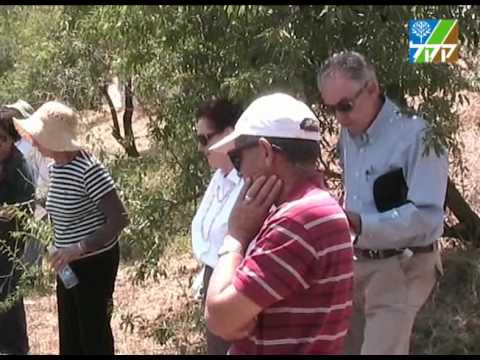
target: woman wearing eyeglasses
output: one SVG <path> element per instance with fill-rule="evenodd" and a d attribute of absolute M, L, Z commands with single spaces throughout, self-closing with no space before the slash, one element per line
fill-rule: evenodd
<path fill-rule="evenodd" d="M 13 124 L 13 117 L 18 115 L 15 110 L 7 107 L 0 107 L 0 244 L 0 304 L 6 304 L 9 298 L 14 299 L 12 306 L 7 309 L 0 307 L 0 354 L 27 354 L 29 349 L 25 311 L 22 297 L 16 298 L 15 291 L 20 279 L 21 273 L 19 266 L 11 258 L 11 252 L 15 253 L 17 257 L 23 253 L 24 241 L 20 238 L 16 237 L 12 233 L 20 230 L 21 223 L 15 214 L 14 208 L 26 208 L 29 201 L 33 199 L 35 189 L 32 171 L 21 152 L 16 148 L 15 144 L 20 138 Z"/>
<path fill-rule="evenodd" d="M 206 158 L 211 169 L 215 171 L 192 222 L 192 244 L 194 256 L 203 264 L 203 295 L 202 304 L 204 305 L 210 278 L 218 259 L 217 254 L 227 232 L 228 220 L 231 210 L 243 185 L 242 181 L 227 155 L 217 152 L 210 152 L 207 148 L 222 139 L 232 131 L 243 110 L 240 106 L 227 99 L 213 99 L 202 104 L 198 109 L 196 115 L 197 122 L 196 126 L 198 149 Z M 209 355 L 225 355 L 230 345 L 222 339 L 214 335 L 207 329 L 207 351 Z"/>

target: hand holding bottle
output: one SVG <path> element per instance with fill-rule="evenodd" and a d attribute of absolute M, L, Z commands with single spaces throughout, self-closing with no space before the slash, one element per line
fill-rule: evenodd
<path fill-rule="evenodd" d="M 51 257 L 52 266 L 54 267 L 56 272 L 66 288 L 69 289 L 77 285 L 79 281 L 77 277 L 68 263 L 64 263 L 61 259 L 63 258 L 61 253 L 63 249 L 58 249 L 52 245 L 48 247 L 48 251 Z"/>

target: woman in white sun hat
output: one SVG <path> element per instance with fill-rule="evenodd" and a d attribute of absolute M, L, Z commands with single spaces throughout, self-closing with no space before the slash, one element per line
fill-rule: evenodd
<path fill-rule="evenodd" d="M 44 104 L 30 117 L 24 120 L 14 120 L 16 124 L 43 156 L 50 157 L 55 161 L 50 170 L 50 182 L 47 197 L 46 208 L 53 224 L 56 249 L 51 258 L 52 265 L 57 272 L 62 270 L 68 263 L 80 282 L 74 287 L 67 289 L 57 275 L 57 297 L 59 328 L 60 354 L 114 354 L 114 340 L 110 324 L 112 312 L 114 287 L 119 263 L 118 237 L 121 231 L 128 223 L 127 213 L 117 193 L 113 180 L 107 170 L 94 156 L 84 149 L 78 140 L 78 115 L 70 108 L 61 102 L 51 101 Z"/>

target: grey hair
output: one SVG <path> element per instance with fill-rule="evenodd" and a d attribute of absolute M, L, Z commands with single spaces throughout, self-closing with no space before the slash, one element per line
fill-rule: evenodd
<path fill-rule="evenodd" d="M 361 83 L 370 80 L 377 80 L 373 65 L 366 60 L 364 56 L 359 53 L 352 51 L 346 51 L 344 52 L 336 53 L 327 59 L 317 74 L 317 85 L 319 90 L 321 90 L 324 80 L 336 73 L 340 73 L 353 81 Z"/>

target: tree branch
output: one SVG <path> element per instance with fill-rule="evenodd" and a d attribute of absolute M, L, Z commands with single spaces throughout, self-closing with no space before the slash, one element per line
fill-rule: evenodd
<path fill-rule="evenodd" d="M 132 120 L 134 109 L 133 100 L 132 83 L 132 79 L 131 77 L 127 79 L 125 90 L 125 110 L 123 116 L 123 123 L 125 136 L 124 147 L 128 155 L 134 157 L 139 157 L 138 151 L 136 147 L 135 140 L 132 127 Z"/>
<path fill-rule="evenodd" d="M 459 221 L 459 224 L 455 225 L 450 233 L 456 233 L 460 235 L 460 239 L 474 243 L 477 247 L 480 243 L 479 239 L 480 235 L 480 219 L 476 213 L 472 209 L 458 190 L 452 180 L 449 177 L 448 181 L 446 203 L 448 207 Z"/>
<path fill-rule="evenodd" d="M 112 117 L 113 127 L 112 134 L 117 141 L 123 146 L 122 142 L 123 140 L 121 136 L 117 113 L 112 100 L 108 92 L 108 85 L 105 81 L 99 86 L 101 94 L 106 98 L 110 111 Z"/>

